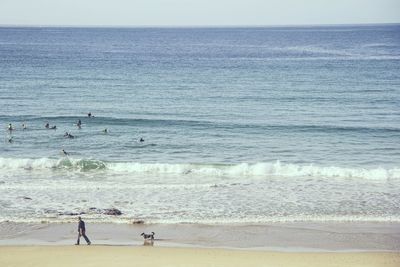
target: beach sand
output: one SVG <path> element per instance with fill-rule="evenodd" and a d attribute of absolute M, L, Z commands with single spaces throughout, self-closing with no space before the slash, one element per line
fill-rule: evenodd
<path fill-rule="evenodd" d="M 91 223 L 87 220 L 87 234 L 94 245 L 120 245 L 139 246 L 143 245 L 142 232 L 155 232 L 155 247 L 189 247 L 251 249 L 282 252 L 337 252 L 360 251 L 368 252 L 381 251 L 400 252 L 400 223 L 394 223 L 314 223 L 308 222 L 300 223 L 275 223 L 260 225 L 212 225 L 188 224 L 115 224 Z M 75 244 L 77 235 L 77 223 L 52 223 L 36 224 L 14 223 L 0 223 L 0 246 L 23 246 L 52 245 L 60 246 Z"/>
<path fill-rule="evenodd" d="M 147 247 L 113 246 L 29 246 L 24 247 L 2 246 L 0 250 L 0 266 L 30 266 L 34 267 L 55 266 L 95 266 L 99 267 L 106 266 L 175 266 L 283 266 L 287 267 L 294 266 L 298 267 L 305 266 L 309 267 L 318 266 L 328 267 L 333 266 L 358 266 L 362 267 L 375 266 L 391 266 L 396 267 L 400 266 L 400 254 L 396 252 L 343 252 L 297 253 L 235 250 L 221 249 L 186 248 Z"/>
<path fill-rule="evenodd" d="M 259 266 L 294 266 L 298 267 L 329 266 L 396 266 L 400 266 L 400 228 L 398 223 L 281 223 L 265 225 L 192 225 L 188 224 L 166 225 L 151 224 L 147 225 L 103 224 L 87 223 L 88 234 L 93 244 L 88 247 L 82 239 L 82 246 L 74 246 L 76 239 L 76 223 L 46 224 L 0 223 L 0 267 L 23 266 L 100 266 Z M 156 238 L 151 246 L 146 246 L 140 233 L 156 231 Z"/>

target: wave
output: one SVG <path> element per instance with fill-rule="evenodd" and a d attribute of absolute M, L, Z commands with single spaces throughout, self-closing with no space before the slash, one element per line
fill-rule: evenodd
<path fill-rule="evenodd" d="M 5 115 L 0 115 L 0 121 L 11 122 L 28 122 L 28 125 L 32 125 L 36 126 L 40 125 L 39 128 L 43 129 L 45 122 L 50 122 L 50 124 L 61 124 L 66 123 L 70 125 L 74 124 L 80 118 L 84 124 L 87 123 L 91 125 L 100 126 L 164 126 L 162 127 L 171 126 L 198 126 L 209 127 L 214 125 L 214 123 L 209 121 L 198 120 L 176 119 L 164 119 L 136 118 L 128 118 L 106 117 L 101 116 L 97 117 L 88 118 L 84 116 L 72 116 L 68 115 L 64 116 L 44 116 L 22 115 L 15 116 Z M 159 113 L 154 115 L 160 115 Z"/>
<path fill-rule="evenodd" d="M 349 215 L 345 216 L 335 215 L 320 215 L 308 216 L 304 215 L 290 216 L 247 216 L 244 218 L 238 218 L 234 217 L 230 218 L 207 218 L 200 219 L 195 217 L 191 218 L 159 218 L 137 217 L 132 215 L 114 216 L 108 216 L 96 214 L 85 214 L 85 221 L 96 223 L 133 224 L 143 224 L 147 225 L 156 224 L 183 224 L 206 225 L 254 225 L 270 223 L 295 223 L 302 222 L 325 223 L 362 222 L 369 223 L 373 222 L 390 223 L 400 223 L 400 217 L 395 215 L 391 216 L 360 216 Z M 43 215 L 37 214 L 37 216 L 20 218 L 8 216 L 0 216 L 0 223 L 32 223 L 36 224 L 59 223 L 76 223 L 76 216 L 62 215 L 56 215 L 50 214 L 44 217 Z"/>
<path fill-rule="evenodd" d="M 285 163 L 278 161 L 270 162 L 227 164 L 206 164 L 184 163 L 173 164 L 169 163 L 151 163 L 129 162 L 109 162 L 91 159 L 77 159 L 71 158 L 55 159 L 49 158 L 29 159 L 7 158 L 0 158 L 0 171 L 26 170 L 30 171 L 51 170 L 56 170 L 79 171 L 83 172 L 104 171 L 119 173 L 146 174 L 155 175 L 163 174 L 180 175 L 225 176 L 230 176 L 239 177 L 243 176 L 252 177 L 269 177 L 273 176 L 292 177 L 307 177 L 348 178 L 383 179 L 400 179 L 400 167 L 387 169 L 382 167 L 376 168 L 347 168 L 335 166 L 328 166 L 304 165 Z"/>
<path fill-rule="evenodd" d="M 332 124 L 289 124 L 285 125 L 279 124 L 241 123 L 234 123 L 206 120 L 169 119 L 124 118 L 108 117 L 85 118 L 77 116 L 48 116 L 38 117 L 30 115 L 11 116 L 5 115 L 0 115 L 0 121 L 4 121 L 8 123 L 13 121 L 28 123 L 30 129 L 44 129 L 44 122 L 51 122 L 51 124 L 66 123 L 71 125 L 81 118 L 84 124 L 87 123 L 93 125 L 105 127 L 116 126 L 134 126 L 141 127 L 145 126 L 162 127 L 172 127 L 176 126 L 183 127 L 198 127 L 206 129 L 258 129 L 262 131 L 274 130 L 281 131 L 318 132 L 325 132 L 329 133 L 334 132 L 391 133 L 400 133 L 400 127 L 392 126 L 355 126 Z M 293 101 L 299 98 L 280 98 L 279 101 Z M 363 92 L 381 92 L 378 90 L 372 91 L 368 90 Z M 326 99 L 320 98 L 321 101 L 330 101 L 330 99 Z"/>
<path fill-rule="evenodd" d="M 399 46 L 398 44 L 394 43 L 370 43 L 362 45 L 363 48 L 398 48 Z"/>
<path fill-rule="evenodd" d="M 270 48 L 271 50 L 282 54 L 275 55 L 276 58 L 291 58 L 295 59 L 297 58 L 311 60 L 315 59 L 326 60 L 398 60 L 400 57 L 399 53 L 386 52 L 387 49 L 393 49 L 398 48 L 394 45 L 386 44 L 372 44 L 359 47 L 351 47 L 343 49 L 339 49 L 317 46 L 302 46 L 280 47 L 276 47 Z"/>
<path fill-rule="evenodd" d="M 32 159 L 0 158 L 0 170 L 37 170 L 51 170 L 62 169 L 84 171 L 99 170 L 106 169 L 106 166 L 104 162 L 98 160 L 84 159 L 75 159 L 71 158 L 57 159 L 46 158 Z"/>

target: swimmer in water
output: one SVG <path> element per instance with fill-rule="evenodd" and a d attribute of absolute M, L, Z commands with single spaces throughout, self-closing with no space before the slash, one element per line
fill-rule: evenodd
<path fill-rule="evenodd" d="M 64 137 L 71 138 L 71 139 L 75 137 L 71 134 L 67 132 L 64 134 Z"/>
<path fill-rule="evenodd" d="M 88 117 L 92 117 L 92 115 L 90 111 L 88 114 Z"/>
<path fill-rule="evenodd" d="M 103 131 L 103 133 L 108 133 L 108 129 L 106 127 Z"/>

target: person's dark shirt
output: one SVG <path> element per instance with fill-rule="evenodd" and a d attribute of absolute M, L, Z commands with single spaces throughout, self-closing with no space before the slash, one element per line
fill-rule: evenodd
<path fill-rule="evenodd" d="M 79 221 L 78 228 L 78 232 L 80 230 L 85 231 L 85 224 L 83 220 Z"/>

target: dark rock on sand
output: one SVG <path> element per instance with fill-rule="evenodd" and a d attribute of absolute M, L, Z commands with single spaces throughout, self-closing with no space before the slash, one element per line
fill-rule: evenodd
<path fill-rule="evenodd" d="M 122 212 L 119 210 L 115 208 L 110 208 L 112 209 L 105 209 L 103 212 L 103 214 L 108 215 L 112 215 L 117 216 L 122 215 Z"/>

